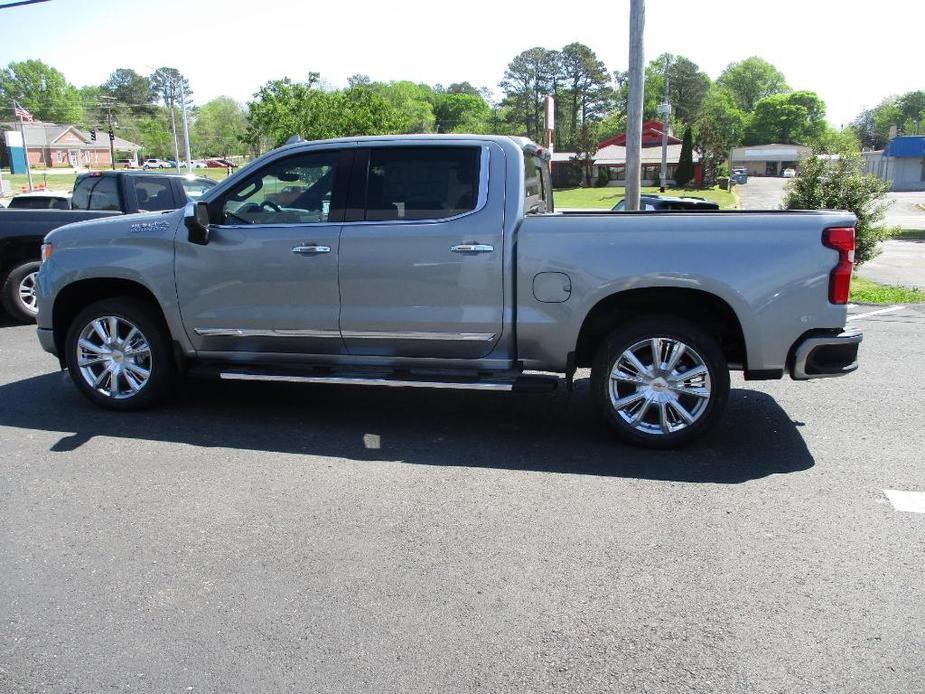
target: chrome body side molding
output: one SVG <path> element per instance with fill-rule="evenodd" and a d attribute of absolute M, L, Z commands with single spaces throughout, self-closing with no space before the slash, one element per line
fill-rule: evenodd
<path fill-rule="evenodd" d="M 495 337 L 495 333 L 417 332 L 413 331 L 392 332 L 362 331 L 312 330 L 284 329 L 249 329 L 227 328 L 197 328 L 193 331 L 198 335 L 206 337 L 253 337 L 340 338 L 390 340 L 419 340 L 492 342 Z"/>

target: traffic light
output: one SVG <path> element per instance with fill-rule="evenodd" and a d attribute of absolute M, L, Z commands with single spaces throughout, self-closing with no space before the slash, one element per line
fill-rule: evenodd
<path fill-rule="evenodd" d="M 112 128 L 110 128 L 109 131 L 109 137 L 110 141 L 114 141 L 115 138 L 114 133 Z"/>
<path fill-rule="evenodd" d="M 97 137 L 96 129 L 94 128 L 90 128 L 89 132 L 90 136 L 90 140 L 94 142 L 96 141 Z"/>

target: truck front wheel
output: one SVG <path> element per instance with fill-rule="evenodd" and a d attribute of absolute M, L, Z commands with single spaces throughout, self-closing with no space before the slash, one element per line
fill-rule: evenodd
<path fill-rule="evenodd" d="M 729 375 L 725 358 L 715 339 L 692 323 L 674 318 L 637 319 L 613 331 L 601 344 L 594 359 L 591 376 L 592 398 L 597 411 L 607 427 L 625 442 L 652 448 L 669 448 L 679 446 L 698 438 L 715 425 L 722 413 L 728 397 Z"/>
<path fill-rule="evenodd" d="M 10 316 L 19 322 L 26 323 L 35 322 L 38 310 L 36 300 L 36 277 L 40 267 L 40 263 L 36 261 L 28 261 L 15 266 L 9 272 L 4 280 L 0 289 L 3 305 Z"/>
<path fill-rule="evenodd" d="M 169 395 L 175 372 L 168 334 L 161 320 L 145 302 L 126 297 L 100 300 L 78 314 L 70 325 L 65 341 L 66 361 L 70 376 L 82 394 L 97 405 L 113 410 L 139 410 L 156 405 Z"/>

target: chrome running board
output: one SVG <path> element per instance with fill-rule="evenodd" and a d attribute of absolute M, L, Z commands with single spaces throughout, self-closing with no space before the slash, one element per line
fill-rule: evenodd
<path fill-rule="evenodd" d="M 364 376 L 360 375 L 318 375 L 268 371 L 264 370 L 236 370 L 219 370 L 218 375 L 221 380 L 352 385 L 466 390 L 518 392 L 551 392 L 557 387 L 558 379 L 551 376 L 521 376 L 511 380 L 480 380 L 474 379 L 442 380 L 404 377 L 389 375 Z"/>

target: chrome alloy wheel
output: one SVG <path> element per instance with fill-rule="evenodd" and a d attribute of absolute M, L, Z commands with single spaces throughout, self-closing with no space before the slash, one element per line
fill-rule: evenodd
<path fill-rule="evenodd" d="M 27 274 L 22 280 L 19 285 L 18 292 L 19 299 L 24 309 L 28 312 L 34 315 L 38 313 L 37 299 L 36 294 L 36 282 L 38 271 Z"/>
<path fill-rule="evenodd" d="M 666 435 L 685 429 L 704 415 L 711 397 L 711 377 L 703 359 L 692 347 L 678 340 L 665 337 L 654 337 L 637 342 L 624 351 L 615 361 L 610 373 L 609 390 L 611 404 L 617 415 L 637 431 L 651 435 Z"/>
<path fill-rule="evenodd" d="M 149 381 L 152 368 L 151 350 L 147 339 L 136 326 L 123 318 L 112 316 L 103 316 L 93 320 L 82 329 L 77 344 L 77 363 L 81 374 L 86 383 L 101 394 L 116 399 L 125 399 L 136 395 Z"/>

